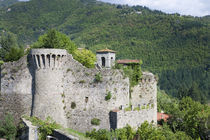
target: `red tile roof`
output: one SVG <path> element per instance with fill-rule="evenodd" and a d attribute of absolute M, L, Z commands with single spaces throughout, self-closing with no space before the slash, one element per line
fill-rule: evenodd
<path fill-rule="evenodd" d="M 96 52 L 100 52 L 98 53 L 103 52 L 110 52 L 114 53 L 117 52 L 112 50 L 105 48 L 107 49 L 104 49 L 96 51 Z"/>
<path fill-rule="evenodd" d="M 133 60 L 125 59 L 123 60 L 117 60 L 117 63 L 120 64 L 124 64 L 135 63 L 139 63 L 139 60 Z"/>
<path fill-rule="evenodd" d="M 157 113 L 157 121 L 160 121 L 162 118 L 164 121 L 168 121 L 167 120 L 170 116 L 167 114 L 162 113 L 158 112 Z"/>

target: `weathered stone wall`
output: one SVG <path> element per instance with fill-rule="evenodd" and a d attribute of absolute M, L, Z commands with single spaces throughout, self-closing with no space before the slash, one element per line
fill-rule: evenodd
<path fill-rule="evenodd" d="M 155 124 L 156 123 L 157 117 L 157 80 L 155 76 L 151 73 L 147 72 L 143 72 L 143 74 L 141 78 L 141 82 L 136 86 L 132 88 L 131 99 L 132 108 L 135 110 L 149 108 L 151 109 L 147 112 L 150 114 L 147 116 L 150 118 L 146 118 L 144 119 L 154 120 Z"/>
<path fill-rule="evenodd" d="M 30 115 L 31 111 L 32 101 L 32 87 L 33 83 L 30 66 L 29 68 L 28 66 L 27 57 L 25 56 L 20 59 L 20 60 L 16 62 L 6 63 L 5 64 L 1 66 L 1 83 L 0 104 L 0 119 L 2 119 L 7 112 L 8 114 L 8 112 L 12 113 L 15 118 L 17 123 L 21 115 L 25 114 Z"/>
<path fill-rule="evenodd" d="M 79 63 L 73 59 L 71 55 L 69 55 L 67 60 L 66 69 L 64 77 L 64 83 L 66 83 L 64 92 L 65 96 L 64 99 L 66 107 L 65 109 L 67 117 L 69 120 L 69 126 L 75 129 L 83 132 L 88 131 L 94 128 L 99 129 L 99 128 L 110 129 L 109 116 L 109 112 L 114 109 L 119 109 L 121 105 L 128 106 L 129 102 L 129 82 L 128 78 L 123 77 L 122 72 L 118 70 L 102 69 L 104 70 L 99 71 L 95 69 L 88 69 L 84 67 Z M 100 124 L 99 126 L 95 126 L 90 123 L 93 118 L 97 118 L 101 120 Z M 95 76 L 97 74 L 101 75 L 101 82 L 95 82 Z M 112 96 L 111 100 L 106 101 L 105 96 L 110 92 Z M 73 110 L 71 106 L 73 102 L 77 105 Z"/>
<path fill-rule="evenodd" d="M 29 115 L 32 114 L 43 119 L 50 116 L 57 122 L 67 127 L 83 132 L 92 130 L 93 128 L 100 129 L 98 128 L 110 129 L 110 118 L 109 113 L 113 110 L 121 110 L 117 112 L 117 128 L 125 127 L 127 123 L 134 127 L 136 127 L 142 122 L 146 120 L 156 122 L 157 118 L 157 105 L 156 98 L 157 90 L 155 77 L 150 73 L 143 73 L 142 80 L 139 84 L 132 89 L 131 98 L 129 100 L 129 79 L 124 76 L 122 70 L 104 69 L 99 70 L 86 68 L 81 64 L 73 59 L 71 55 L 67 54 L 65 58 L 64 58 L 62 53 L 55 54 L 51 52 L 56 50 L 45 50 L 41 49 L 36 52 L 32 53 L 27 62 L 27 57 L 22 57 L 19 61 L 11 63 L 6 63 L 2 66 L 0 112 L 0 119 L 6 111 L 9 111 L 16 115 L 16 119 L 25 114 Z M 90 123 L 93 118 L 96 118 L 100 120 L 100 124 L 97 126 Z M 124 108 L 129 107 L 130 102 L 134 111 L 124 111 Z M 112 96 L 110 100 L 104 100 L 109 92 Z M 96 81 L 96 75 L 101 75 L 101 81 Z"/>
<path fill-rule="evenodd" d="M 66 50 L 60 49 L 32 49 L 30 53 L 30 57 L 32 58 L 33 62 L 32 64 L 35 71 L 34 75 L 35 83 L 35 90 L 33 104 L 32 115 L 42 119 L 46 119 L 49 116 L 58 123 L 65 127 L 67 127 L 67 122 L 63 108 L 64 106 L 62 102 L 62 99 L 61 95 L 62 95 L 64 91 L 63 82 L 63 69 L 62 65 L 65 64 L 66 60 L 66 56 L 67 54 Z"/>
<path fill-rule="evenodd" d="M 126 111 L 120 110 L 122 111 L 117 112 L 117 128 L 121 128 L 126 126 L 128 124 L 134 128 L 135 129 L 137 129 L 144 121 L 148 121 L 149 123 L 153 122 L 151 123 L 156 123 L 154 118 L 153 118 L 155 114 L 153 109 L 149 108 L 147 109 L 142 109 L 138 111 L 137 110 L 135 111 Z"/>

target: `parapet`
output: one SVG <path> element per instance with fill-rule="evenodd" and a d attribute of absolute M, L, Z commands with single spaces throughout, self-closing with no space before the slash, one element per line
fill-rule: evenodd
<path fill-rule="evenodd" d="M 32 59 L 37 70 L 38 69 L 44 69 L 55 68 L 59 68 L 63 65 L 62 64 L 65 60 L 67 53 L 67 51 L 63 49 L 31 49 L 30 53 L 32 57 Z"/>
<path fill-rule="evenodd" d="M 141 79 L 142 83 L 149 82 L 157 82 L 157 79 L 152 73 L 148 72 L 143 72 Z"/>

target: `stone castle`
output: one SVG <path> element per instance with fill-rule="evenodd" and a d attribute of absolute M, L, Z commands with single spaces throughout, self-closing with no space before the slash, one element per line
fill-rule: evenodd
<path fill-rule="evenodd" d="M 97 61 L 100 68 L 87 68 L 72 58 L 72 55 L 68 54 L 66 50 L 58 49 L 32 49 L 29 55 L 22 57 L 19 61 L 6 63 L 1 66 L 1 84 L 0 107 L 0 119 L 7 112 L 11 112 L 17 119 L 24 115 L 30 115 L 45 119 L 48 115 L 58 123 L 64 126 L 83 132 L 90 131 L 93 129 L 109 129 L 122 128 L 128 124 L 133 127 L 136 128 L 145 121 L 156 123 L 157 119 L 157 81 L 154 75 L 148 72 L 143 72 L 142 78 L 138 85 L 130 89 L 129 83 L 129 79 L 124 75 L 123 71 L 115 69 L 109 69 L 115 61 L 115 52 L 107 49 L 102 51 L 97 51 Z M 97 120 L 99 123 L 95 124 L 93 120 Z M 111 95 L 111 98 L 107 99 L 107 95 Z"/>

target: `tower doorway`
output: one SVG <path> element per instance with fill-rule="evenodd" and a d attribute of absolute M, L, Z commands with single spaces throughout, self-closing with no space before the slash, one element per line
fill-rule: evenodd
<path fill-rule="evenodd" d="M 105 57 L 101 57 L 102 62 L 102 66 L 105 67 Z"/>

